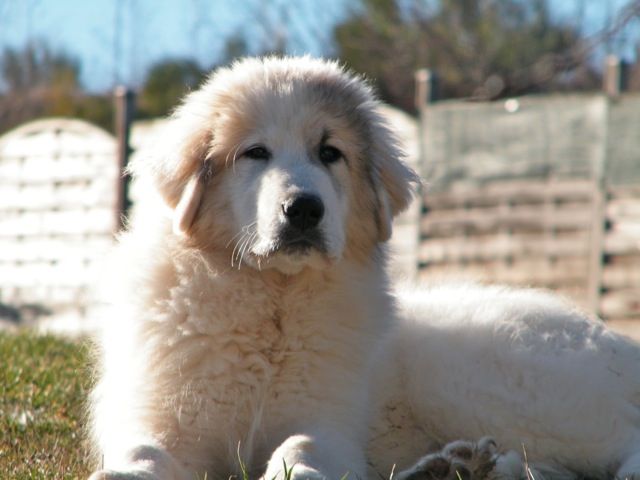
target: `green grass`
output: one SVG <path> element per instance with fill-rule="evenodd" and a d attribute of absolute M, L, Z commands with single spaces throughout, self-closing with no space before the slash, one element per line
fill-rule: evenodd
<path fill-rule="evenodd" d="M 0 480 L 8 479 L 15 480 L 37 479 L 48 480 L 84 479 L 90 475 L 91 469 L 84 432 L 85 404 L 91 384 L 89 350 L 87 342 L 74 342 L 50 336 L 42 336 L 27 332 L 8 334 L 0 332 Z M 249 474 L 245 465 L 240 458 L 240 480 L 249 480 Z M 284 464 L 285 480 L 290 480 L 292 469 Z"/>
<path fill-rule="evenodd" d="M 84 405 L 90 384 L 88 349 L 86 344 L 23 332 L 18 334 L 0 334 L 0 479 L 70 479 L 85 478 L 90 474 L 83 428 Z"/>

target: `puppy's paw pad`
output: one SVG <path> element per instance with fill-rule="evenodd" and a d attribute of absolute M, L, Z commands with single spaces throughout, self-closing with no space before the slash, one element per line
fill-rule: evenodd
<path fill-rule="evenodd" d="M 474 455 L 474 451 L 476 447 L 473 442 L 459 440 L 450 443 L 445 446 L 442 450 L 442 455 L 448 458 L 457 458 L 468 461 L 472 459 Z"/>
<path fill-rule="evenodd" d="M 484 437 L 479 440 L 475 446 L 474 454 L 472 460 L 474 461 L 473 472 L 475 478 L 485 478 L 495 468 L 496 462 L 499 457 L 497 445 L 495 441 L 490 437 Z"/>
<path fill-rule="evenodd" d="M 396 476 L 397 480 L 484 480 L 494 468 L 498 456 L 496 444 L 491 438 L 486 437 L 477 442 L 464 441 L 460 440 L 452 442 L 446 445 L 440 452 L 428 455 L 419 460 L 413 467 L 400 473 Z"/>
<path fill-rule="evenodd" d="M 394 480 L 443 480 L 448 478 L 451 468 L 451 463 L 449 459 L 438 453 L 428 455 L 422 458 L 415 466 L 410 469 L 400 473 L 394 477 Z"/>

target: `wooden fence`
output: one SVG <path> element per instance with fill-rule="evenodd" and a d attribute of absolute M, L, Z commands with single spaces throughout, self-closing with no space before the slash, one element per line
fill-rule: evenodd
<path fill-rule="evenodd" d="M 547 181 L 530 179 L 494 181 L 483 185 L 470 185 L 427 194 L 424 198 L 420 228 L 419 268 L 420 276 L 431 280 L 445 277 L 468 278 L 484 281 L 549 288 L 570 297 L 585 308 L 609 319 L 621 320 L 640 319 L 640 189 L 617 187 L 604 190 L 592 180 L 561 180 Z"/>
<path fill-rule="evenodd" d="M 31 122 L 0 137 L 0 304 L 4 304 L 4 309 L 13 309 L 16 320 L 44 314 L 52 314 L 77 321 L 85 317 L 94 302 L 90 287 L 99 271 L 99 262 L 113 242 L 113 235 L 118 227 L 116 215 L 116 186 L 119 181 L 119 170 L 115 160 L 116 142 L 111 135 L 85 122 L 68 119 L 53 119 Z"/>

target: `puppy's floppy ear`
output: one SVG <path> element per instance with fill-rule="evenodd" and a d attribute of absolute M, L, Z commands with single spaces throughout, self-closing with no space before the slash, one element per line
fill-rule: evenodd
<path fill-rule="evenodd" d="M 174 210 L 172 222 L 173 230 L 177 235 L 186 235 L 190 229 L 194 221 L 203 196 L 205 186 L 204 183 L 204 178 L 199 175 L 194 175 L 189 180 L 183 190 L 179 201 Z"/>
<path fill-rule="evenodd" d="M 165 202 L 173 211 L 173 228 L 176 233 L 184 234 L 188 232 L 196 216 L 211 169 L 209 155 L 213 138 L 213 113 L 210 103 L 203 96 L 203 91 L 196 91 L 186 97 L 183 103 L 168 120 L 157 137 L 158 141 L 154 148 L 154 153 L 138 159 L 128 168 L 135 176 L 150 180 Z"/>
<path fill-rule="evenodd" d="M 408 207 L 420 182 L 419 176 L 403 162 L 404 153 L 398 144 L 396 137 L 387 126 L 385 121 L 381 119 L 374 125 L 372 158 L 373 166 L 372 174 L 378 202 L 377 219 L 379 234 L 379 241 L 386 241 L 391 237 L 393 218 Z"/>

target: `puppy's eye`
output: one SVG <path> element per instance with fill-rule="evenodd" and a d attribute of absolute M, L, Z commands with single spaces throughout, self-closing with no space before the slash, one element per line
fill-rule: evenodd
<path fill-rule="evenodd" d="M 261 146 L 254 146 L 244 152 L 243 156 L 251 159 L 260 160 L 267 160 L 271 158 L 271 154 L 265 147 Z"/>
<path fill-rule="evenodd" d="M 321 161 L 325 164 L 330 164 L 340 160 L 343 156 L 342 152 L 338 149 L 332 146 L 326 145 L 321 145 L 319 152 L 319 157 Z"/>

